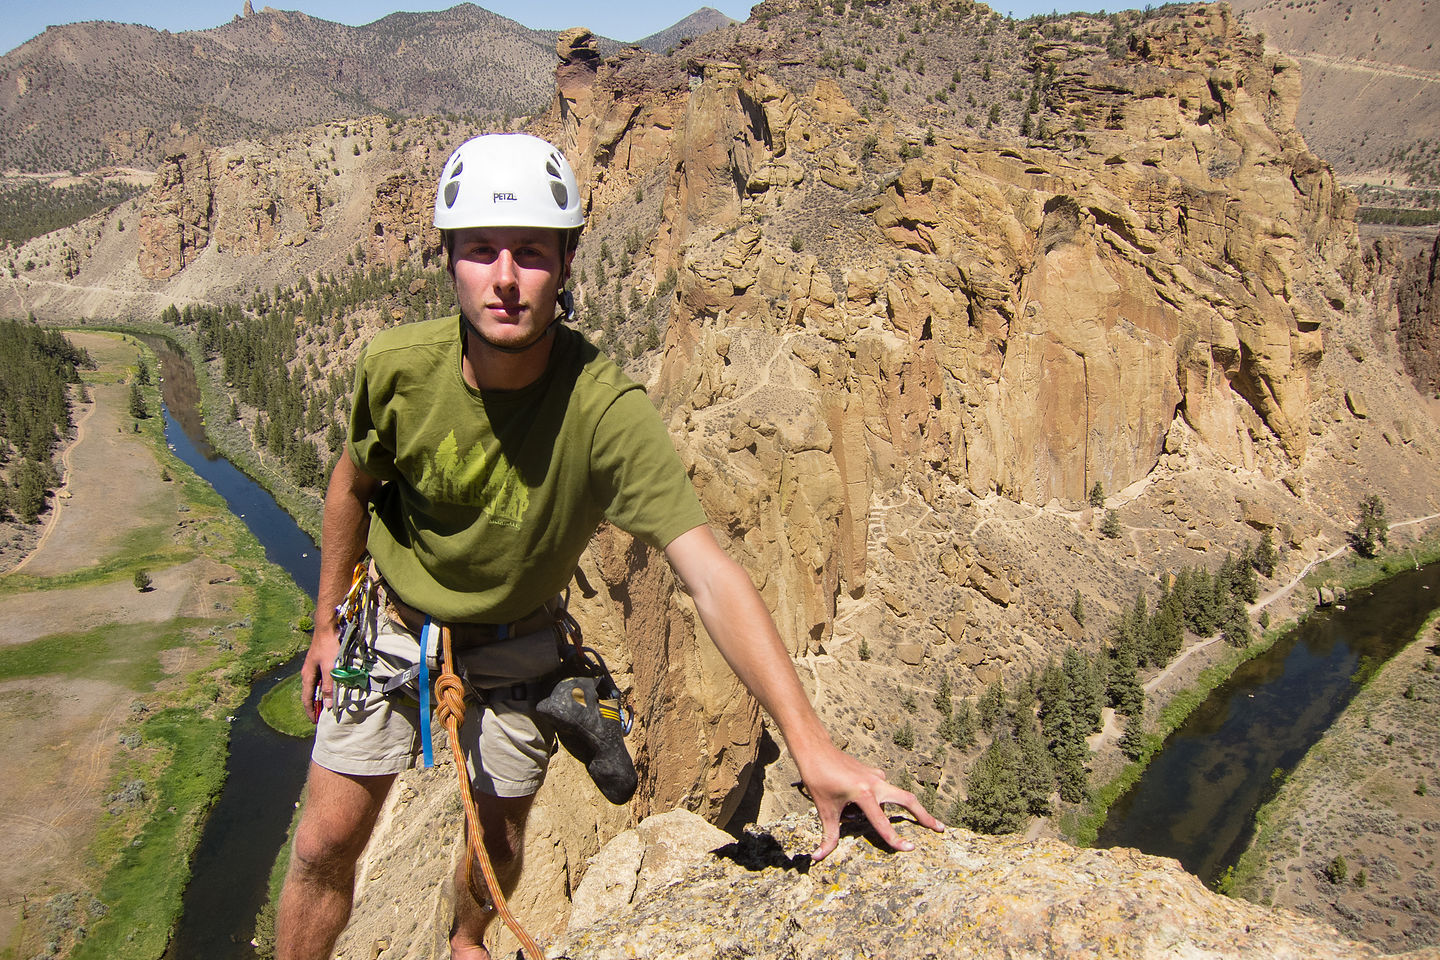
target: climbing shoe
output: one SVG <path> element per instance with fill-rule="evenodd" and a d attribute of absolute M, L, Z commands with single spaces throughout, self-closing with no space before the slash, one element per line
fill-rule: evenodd
<path fill-rule="evenodd" d="M 577 759 L 582 762 L 601 793 L 613 804 L 624 804 L 633 796 L 638 784 L 636 771 L 623 741 L 629 726 L 629 718 L 620 701 L 620 693 L 598 656 L 587 648 L 588 656 L 579 662 L 571 661 L 577 675 L 563 677 L 557 681 L 549 694 L 537 704 L 537 712 L 552 723 L 563 746 Z"/>

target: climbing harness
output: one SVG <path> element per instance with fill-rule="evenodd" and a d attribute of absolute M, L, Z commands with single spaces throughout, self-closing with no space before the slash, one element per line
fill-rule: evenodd
<path fill-rule="evenodd" d="M 489 904 L 522 945 L 522 957 L 543 958 L 544 954 L 510 911 L 489 858 L 460 739 L 467 687 L 483 702 L 491 678 L 471 677 L 455 656 L 453 632 L 470 628 L 489 635 L 490 640 L 475 647 L 496 653 L 545 631 L 555 638 L 558 666 L 531 680 L 502 684 L 517 689 L 529 688 L 547 692 L 536 704 L 536 712 L 550 722 L 563 746 L 582 763 L 604 796 L 614 804 L 623 804 L 633 796 L 639 780 L 623 741 L 635 718 L 598 651 L 584 645 L 581 628 L 568 609 L 568 590 L 544 607 L 546 629 L 528 631 L 533 618 L 489 627 L 445 624 L 398 604 L 387 591 L 387 602 L 397 608 L 386 615 L 419 620 L 419 661 L 385 679 L 371 675 L 378 659 L 372 639 L 376 634 L 380 581 L 371 575 L 367 558 L 355 566 L 349 593 L 335 611 L 341 628 L 341 649 L 331 673 L 336 691 L 334 706 L 337 719 L 351 699 L 363 698 L 372 689 L 390 696 L 404 694 L 413 682 L 419 704 L 420 734 L 424 767 L 432 767 L 430 655 L 436 656 L 439 671 L 434 683 L 434 713 L 448 734 L 465 811 L 467 846 L 466 884 L 477 905 Z M 480 891 L 473 872 L 478 862 L 487 890 Z"/>

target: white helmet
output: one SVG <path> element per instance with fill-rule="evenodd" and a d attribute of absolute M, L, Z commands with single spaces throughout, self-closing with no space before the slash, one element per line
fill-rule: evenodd
<path fill-rule="evenodd" d="M 576 176 L 563 154 L 547 141 L 525 134 L 487 134 L 470 139 L 458 147 L 447 160 L 438 183 L 434 211 L 434 225 L 444 231 L 470 227 L 533 226 L 568 230 L 583 227 L 585 221 L 580 205 L 580 195 Z"/>

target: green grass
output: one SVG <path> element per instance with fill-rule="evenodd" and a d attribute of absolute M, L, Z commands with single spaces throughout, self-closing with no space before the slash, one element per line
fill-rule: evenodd
<path fill-rule="evenodd" d="M 169 752 L 169 761 L 157 785 L 154 813 L 136 837 L 119 848 L 118 856 L 97 893 L 110 910 L 90 928 L 89 936 L 71 953 L 72 960 L 138 958 L 156 958 L 163 954 L 181 907 L 183 890 L 189 878 L 188 865 L 200 822 L 224 783 L 229 726 L 222 718 L 208 717 L 191 708 L 172 708 L 157 714 L 142 725 L 146 743 L 157 742 Z M 102 842 L 115 840 L 102 834 Z"/>
<path fill-rule="evenodd" d="M 298 738 L 309 738 L 313 733 L 315 728 L 302 706 L 300 700 L 300 674 L 296 673 L 277 684 L 260 699 L 259 715 L 271 728 L 285 735 Z"/>
<path fill-rule="evenodd" d="M 1357 212 L 1357 221 L 1361 223 L 1412 226 L 1426 226 L 1440 223 L 1440 210 L 1431 209 L 1361 206 Z"/>
<path fill-rule="evenodd" d="M 1304 579 L 1303 584 L 1312 591 L 1324 584 L 1338 585 L 1350 590 L 1367 587 L 1398 573 L 1440 560 L 1440 531 L 1429 535 L 1413 546 L 1402 551 L 1386 552 L 1374 558 L 1366 558 L 1350 550 L 1315 567 Z"/>
<path fill-rule="evenodd" d="M 159 656 L 163 651 L 195 644 L 186 634 L 188 628 L 206 625 L 206 620 L 178 619 L 165 623 L 108 624 L 87 632 L 75 634 L 55 634 L 24 643 L 0 647 L 0 680 L 55 675 L 103 680 L 136 691 L 148 689 L 164 676 Z"/>

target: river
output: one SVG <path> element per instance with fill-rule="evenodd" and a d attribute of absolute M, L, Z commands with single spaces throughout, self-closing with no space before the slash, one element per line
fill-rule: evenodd
<path fill-rule="evenodd" d="M 180 919 L 164 960 L 252 960 L 255 919 L 265 901 L 270 870 L 284 841 L 307 771 L 310 742 L 278 734 L 259 717 L 258 704 L 264 693 L 298 668 L 298 659 L 259 676 L 231 725 L 227 780 L 206 821 L 194 855 Z M 187 359 L 162 338 L 144 337 L 159 361 L 167 441 L 177 456 L 211 484 L 262 545 L 268 559 L 285 569 L 303 591 L 313 597 L 318 583 L 319 553 L 317 546 L 265 490 L 218 454 L 205 437 L 194 370 Z"/>
<path fill-rule="evenodd" d="M 1290 771 L 1330 727 L 1372 671 L 1410 642 L 1431 612 L 1440 606 L 1440 563 L 1396 575 L 1373 587 L 1353 592 L 1343 607 L 1318 610 L 1264 653 L 1247 662 L 1213 692 L 1169 738 L 1136 784 L 1110 808 L 1109 816 L 1098 836 L 1097 847 L 1126 846 L 1175 859 L 1209 885 L 1240 858 L 1250 841 L 1258 808 L 1274 794 L 1283 773 Z"/>

